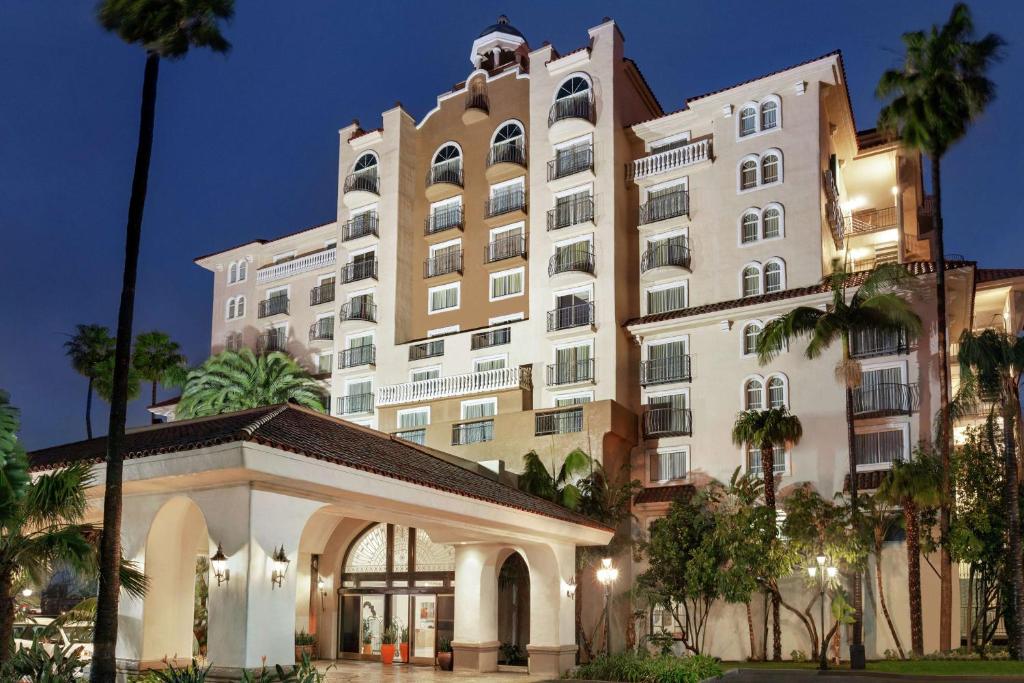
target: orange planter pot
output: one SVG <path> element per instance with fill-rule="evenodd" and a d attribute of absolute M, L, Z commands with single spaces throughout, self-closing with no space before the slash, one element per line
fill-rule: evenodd
<path fill-rule="evenodd" d="M 406 642 L 400 644 L 400 658 L 402 662 L 408 663 L 409 659 L 409 644 Z"/>
<path fill-rule="evenodd" d="M 385 665 L 391 665 L 393 662 L 395 651 L 395 644 L 381 644 L 381 662 Z"/>

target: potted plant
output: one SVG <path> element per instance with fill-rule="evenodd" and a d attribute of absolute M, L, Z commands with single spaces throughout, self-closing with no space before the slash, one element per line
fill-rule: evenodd
<path fill-rule="evenodd" d="M 393 625 L 389 625 L 382 633 L 381 638 L 381 662 L 385 665 L 392 665 L 395 652 L 395 645 L 397 638 L 397 631 Z"/>
<path fill-rule="evenodd" d="M 440 669 L 444 671 L 451 671 L 453 667 L 453 656 L 451 642 L 448 638 L 443 637 L 438 640 L 437 653 L 437 664 Z"/>
<path fill-rule="evenodd" d="M 407 626 L 402 626 L 399 631 L 399 636 L 400 660 L 405 663 L 409 663 L 409 630 Z"/>
<path fill-rule="evenodd" d="M 367 655 L 372 655 L 372 640 L 371 621 L 368 617 L 363 619 L 362 648 L 362 654 Z"/>
<path fill-rule="evenodd" d="M 303 630 L 295 634 L 295 662 L 301 662 L 304 656 L 311 660 L 316 658 L 317 640 L 315 636 Z"/>

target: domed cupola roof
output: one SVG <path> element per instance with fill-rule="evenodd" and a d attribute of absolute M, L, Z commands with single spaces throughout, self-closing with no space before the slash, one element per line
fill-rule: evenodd
<path fill-rule="evenodd" d="M 525 37 L 520 31 L 510 24 L 507 16 L 501 14 L 495 23 L 485 28 L 479 35 L 474 42 L 471 50 L 470 59 L 475 68 L 485 68 L 492 69 L 511 62 L 523 63 L 529 50 Z"/>
<path fill-rule="evenodd" d="M 503 33 L 523 39 L 526 37 L 520 31 L 510 24 L 508 17 L 505 15 L 500 15 L 497 20 L 497 23 L 490 25 L 481 32 L 478 37 L 482 38 L 492 33 Z"/>

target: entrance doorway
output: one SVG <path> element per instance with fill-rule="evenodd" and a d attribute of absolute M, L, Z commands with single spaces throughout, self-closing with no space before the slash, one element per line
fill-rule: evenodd
<path fill-rule="evenodd" d="M 379 658 L 385 634 L 390 630 L 399 643 L 405 643 L 408 647 L 395 646 L 395 662 L 432 665 L 439 645 L 446 640 L 450 642 L 454 631 L 454 547 L 447 545 L 434 543 L 423 529 L 381 523 L 369 525 L 351 544 L 343 560 L 340 593 L 340 658 Z"/>
<path fill-rule="evenodd" d="M 502 564 L 498 576 L 498 616 L 499 664 L 514 666 L 527 666 L 528 658 L 526 647 L 529 641 L 530 625 L 530 599 L 529 570 L 522 556 L 517 552 L 512 552 Z"/>

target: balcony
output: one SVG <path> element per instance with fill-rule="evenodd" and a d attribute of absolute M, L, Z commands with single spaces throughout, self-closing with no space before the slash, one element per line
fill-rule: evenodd
<path fill-rule="evenodd" d="M 409 360 L 412 361 L 441 356 L 444 354 L 444 339 L 438 339 L 436 340 L 428 341 L 415 344 L 409 346 Z"/>
<path fill-rule="evenodd" d="M 918 407 L 918 384 L 884 383 L 859 387 L 853 390 L 853 412 L 855 417 L 861 418 L 904 415 L 911 415 Z"/>
<path fill-rule="evenodd" d="M 375 345 L 369 343 L 368 345 L 356 346 L 339 351 L 338 356 L 338 369 L 344 369 L 362 366 L 375 365 Z"/>
<path fill-rule="evenodd" d="M 594 222 L 594 200 L 592 196 L 587 195 L 572 198 L 565 201 L 557 202 L 555 207 L 547 212 L 547 230 L 551 231 L 566 228 L 574 225 Z"/>
<path fill-rule="evenodd" d="M 463 253 L 461 249 L 450 253 L 443 253 L 433 257 L 426 258 L 424 262 L 424 278 L 430 278 L 452 273 L 461 273 L 463 268 Z"/>
<path fill-rule="evenodd" d="M 837 249 L 843 248 L 845 229 L 844 219 L 842 212 L 838 187 L 831 169 L 826 169 L 822 174 L 822 183 L 825 196 L 825 211 L 833 241 Z"/>
<path fill-rule="evenodd" d="M 640 384 L 645 387 L 655 385 L 679 382 L 687 382 L 691 380 L 691 364 L 689 355 L 676 355 L 658 359 L 642 361 L 640 365 Z"/>
<path fill-rule="evenodd" d="M 503 237 L 499 237 L 489 243 L 485 254 L 485 263 L 492 263 L 514 258 L 526 256 L 526 240 L 524 236 L 517 234 L 513 234 Z"/>
<path fill-rule="evenodd" d="M 591 358 L 574 361 L 550 364 L 546 366 L 546 378 L 548 386 L 557 386 L 589 382 L 593 382 L 595 378 L 595 359 Z"/>
<path fill-rule="evenodd" d="M 524 189 L 515 189 L 515 190 L 507 191 L 494 194 L 485 202 L 485 214 L 486 218 L 491 218 L 515 212 L 526 212 L 526 194 Z"/>
<path fill-rule="evenodd" d="M 310 306 L 316 306 L 321 304 L 333 302 L 335 299 L 335 286 L 334 282 L 328 282 L 310 289 Z"/>
<path fill-rule="evenodd" d="M 583 302 L 562 307 L 547 312 L 547 331 L 551 332 L 593 325 L 595 321 L 594 302 Z"/>
<path fill-rule="evenodd" d="M 712 158 L 712 146 L 711 139 L 707 138 L 670 149 L 651 154 L 647 156 L 633 161 L 631 165 L 627 166 L 629 179 L 636 181 L 668 173 L 675 170 L 699 164 Z"/>
<path fill-rule="evenodd" d="M 645 438 L 657 438 L 673 436 L 683 436 L 692 434 L 692 417 L 690 409 L 666 408 L 649 408 L 643 414 L 643 431 Z"/>
<path fill-rule="evenodd" d="M 357 239 L 369 235 L 378 236 L 378 217 L 376 211 L 370 211 L 356 216 L 342 224 L 342 241 L 348 241 Z"/>
<path fill-rule="evenodd" d="M 851 215 L 843 217 L 845 235 L 852 236 L 897 228 L 899 224 L 899 218 L 896 206 L 892 206 L 880 209 L 858 210 Z"/>
<path fill-rule="evenodd" d="M 496 369 L 430 379 L 382 387 L 378 391 L 378 405 L 383 406 L 430 400 L 480 393 L 517 389 L 532 389 L 531 376 L 529 366 Z"/>
<path fill-rule="evenodd" d="M 346 176 L 343 185 L 343 202 L 349 208 L 356 208 L 374 201 L 379 195 L 379 178 L 376 167 L 352 173 Z"/>
<path fill-rule="evenodd" d="M 689 199 L 687 190 L 678 190 L 655 197 L 640 206 L 639 215 L 639 224 L 643 225 L 657 222 L 680 216 L 689 216 Z"/>
<path fill-rule="evenodd" d="M 571 247 L 559 250 L 549 259 L 548 270 L 549 277 L 560 273 L 575 272 L 585 273 L 593 275 L 595 268 L 595 257 L 593 249 L 589 248 L 583 249 L 577 249 Z"/>
<path fill-rule="evenodd" d="M 535 436 L 541 436 L 583 432 L 583 407 L 574 407 L 558 410 L 535 413 Z"/>
<path fill-rule="evenodd" d="M 549 110 L 548 124 L 549 128 L 554 127 L 556 123 L 563 121 L 581 121 L 591 125 L 579 129 L 582 131 L 594 125 L 596 118 L 596 109 L 592 90 L 587 90 L 556 100 Z M 572 131 L 567 131 L 568 136 Z"/>
<path fill-rule="evenodd" d="M 369 260 L 356 261 L 346 264 L 341 270 L 341 278 L 342 282 L 347 284 L 367 279 L 377 279 L 377 269 L 378 263 L 376 259 L 367 259 Z"/>
<path fill-rule="evenodd" d="M 512 178 L 522 174 L 527 167 L 527 153 L 524 141 L 520 139 L 501 142 L 492 145 L 487 155 L 485 176 L 487 181 L 492 184 L 498 183 Z"/>
<path fill-rule="evenodd" d="M 454 446 L 493 441 L 494 435 L 494 419 L 485 419 L 476 421 L 457 424 L 452 424 L 452 432 L 451 445 Z"/>
<path fill-rule="evenodd" d="M 567 177 L 585 171 L 594 171 L 594 153 L 592 144 L 585 144 L 557 151 L 554 159 L 548 162 L 547 173 L 547 180 L 551 181 Z"/>
<path fill-rule="evenodd" d="M 341 306 L 339 319 L 343 322 L 350 321 L 359 321 L 376 322 L 377 316 L 377 306 L 375 304 L 354 299 Z"/>
<path fill-rule="evenodd" d="M 489 103 L 486 91 L 483 87 L 471 87 L 466 95 L 462 120 L 465 125 L 469 125 L 486 119 L 489 114 Z"/>
<path fill-rule="evenodd" d="M 342 415 L 347 415 L 371 413 L 374 409 L 374 395 L 371 393 L 364 393 L 345 396 L 340 396 L 336 398 L 336 413 Z"/>
<path fill-rule="evenodd" d="M 850 348 L 850 357 L 855 359 L 908 353 L 910 348 L 908 337 L 905 331 L 871 329 L 858 332 L 850 336 L 849 342 Z"/>
<path fill-rule="evenodd" d="M 661 267 L 679 267 L 690 271 L 691 263 L 691 255 L 688 245 L 685 241 L 681 243 L 660 243 L 649 245 L 642 255 L 640 268 L 642 273 Z"/>
<path fill-rule="evenodd" d="M 262 354 L 278 351 L 286 351 L 287 336 L 283 331 L 275 330 L 271 331 L 257 336 L 257 353 Z"/>
<path fill-rule="evenodd" d="M 266 266 L 258 270 L 256 279 L 257 283 L 266 283 L 290 277 L 299 274 L 332 266 L 336 260 L 336 250 L 333 246 L 294 258 Z"/>
<path fill-rule="evenodd" d="M 329 317 L 321 318 L 311 325 L 309 329 L 309 341 L 334 340 L 334 335 L 335 321 L 333 316 Z"/>
<path fill-rule="evenodd" d="M 430 201 L 436 201 L 457 194 L 463 187 L 463 173 L 461 157 L 441 162 L 432 164 L 427 173 L 426 181 L 427 197 Z"/>
<path fill-rule="evenodd" d="M 276 295 L 258 302 L 258 318 L 264 318 L 276 315 L 287 315 L 289 312 L 289 297 L 286 295 Z"/>
<path fill-rule="evenodd" d="M 471 336 L 471 350 L 475 350 L 502 345 L 509 344 L 511 340 L 511 327 L 505 327 L 498 329 L 475 333 Z"/>
<path fill-rule="evenodd" d="M 429 236 L 452 229 L 462 229 L 464 225 L 464 213 L 461 205 L 431 212 L 425 220 L 425 234 Z"/>

